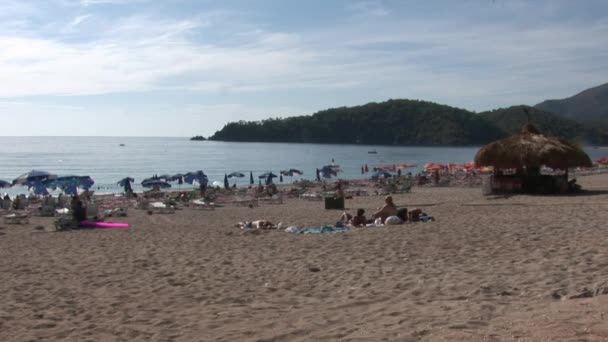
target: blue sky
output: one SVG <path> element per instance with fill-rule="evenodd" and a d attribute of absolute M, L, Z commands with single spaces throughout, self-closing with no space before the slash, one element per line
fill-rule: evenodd
<path fill-rule="evenodd" d="M 608 1 L 514 0 L 407 1 L 375 0 L 366 1 L 274 0 L 257 1 L 165 0 L 0 0 L 0 101 L 1 135 L 31 135 L 208 136 L 230 121 L 309 114 L 321 109 L 398 98 L 422 99 L 478 111 L 519 104 L 535 104 L 545 99 L 567 97 L 592 86 L 608 82 Z"/>

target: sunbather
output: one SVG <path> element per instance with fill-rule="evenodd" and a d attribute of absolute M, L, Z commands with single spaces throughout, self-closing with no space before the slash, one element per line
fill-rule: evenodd
<path fill-rule="evenodd" d="M 391 196 L 387 196 L 385 199 L 385 205 L 373 214 L 372 217 L 376 219 L 380 218 L 383 224 L 387 217 L 392 216 L 396 216 L 398 212 L 398 211 L 395 205 Z"/>
<path fill-rule="evenodd" d="M 368 222 L 364 214 L 366 210 L 362 209 L 358 209 L 357 211 L 357 215 L 353 217 L 352 215 L 346 212 L 343 213 L 341 217 L 339 222 L 343 224 L 349 224 L 355 227 L 358 227 L 365 226 Z"/>

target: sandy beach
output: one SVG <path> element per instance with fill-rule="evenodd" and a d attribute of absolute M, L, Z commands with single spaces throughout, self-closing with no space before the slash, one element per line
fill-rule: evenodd
<path fill-rule="evenodd" d="M 265 204 L 252 208 L 229 205 L 209 211 L 186 208 L 173 214 L 149 214 L 144 210 L 129 209 L 129 217 L 117 219 L 133 225 L 131 230 L 85 230 L 49 233 L 54 218 L 33 217 L 27 225 L 0 225 L 0 341 L 424 341 L 607 341 L 608 337 L 608 241 L 605 233 L 608 219 L 608 174 L 580 177 L 579 182 L 588 193 L 568 196 L 537 196 L 483 197 L 479 188 L 413 188 L 411 193 L 394 195 L 396 204 L 410 208 L 421 208 L 437 220 L 373 228 L 360 228 L 338 234 L 299 235 L 277 231 L 242 231 L 233 226 L 238 221 L 266 219 L 287 225 L 316 226 L 335 223 L 341 211 L 323 209 L 323 202 L 288 199 L 282 204 Z M 349 209 L 365 208 L 368 214 L 382 203 L 382 196 L 365 196 L 346 200 Z"/>

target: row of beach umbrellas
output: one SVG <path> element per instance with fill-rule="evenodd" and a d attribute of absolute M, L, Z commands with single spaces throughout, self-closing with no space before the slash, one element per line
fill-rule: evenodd
<path fill-rule="evenodd" d="M 33 170 L 23 174 L 16 178 L 11 182 L 0 180 L 0 188 L 7 188 L 13 186 L 25 186 L 34 191 L 34 193 L 41 195 L 49 195 L 48 189 L 60 190 L 67 194 L 77 194 L 79 187 L 80 189 L 89 190 L 95 182 L 90 176 L 85 176 L 71 175 L 59 176 L 45 171 Z"/>

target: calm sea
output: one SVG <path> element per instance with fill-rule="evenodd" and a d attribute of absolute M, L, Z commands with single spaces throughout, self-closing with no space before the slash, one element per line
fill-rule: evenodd
<path fill-rule="evenodd" d="M 412 147 L 312 144 L 252 143 L 237 143 L 202 141 L 191 141 L 186 138 L 53 137 L 0 137 L 0 179 L 9 181 L 32 169 L 42 170 L 62 175 L 74 174 L 91 176 L 95 181 L 94 189 L 98 193 L 108 193 L 121 191 L 115 182 L 127 176 L 136 178 L 134 190 L 141 191 L 140 181 L 155 174 L 171 174 L 202 170 L 209 176 L 210 182 L 223 182 L 224 174 L 236 171 L 248 174 L 246 178 L 237 180 L 237 185 L 245 186 L 249 183 L 248 171 L 253 171 L 257 183 L 257 175 L 270 171 L 277 174 L 280 170 L 295 168 L 305 172 L 301 177 L 285 178 L 284 182 L 294 181 L 299 178 L 315 179 L 315 169 L 335 161 L 344 171 L 339 178 L 349 179 L 366 177 L 360 171 L 363 164 L 372 166 L 401 163 L 415 163 L 421 168 L 426 162 L 461 163 L 472 161 L 478 147 Z M 585 149 L 594 160 L 608 155 L 608 147 Z M 25 188 L 8 189 L 8 193 L 27 192 Z M 182 189 L 191 188 L 189 184 L 183 184 Z M 368 154 L 373 149 L 378 154 Z"/>

